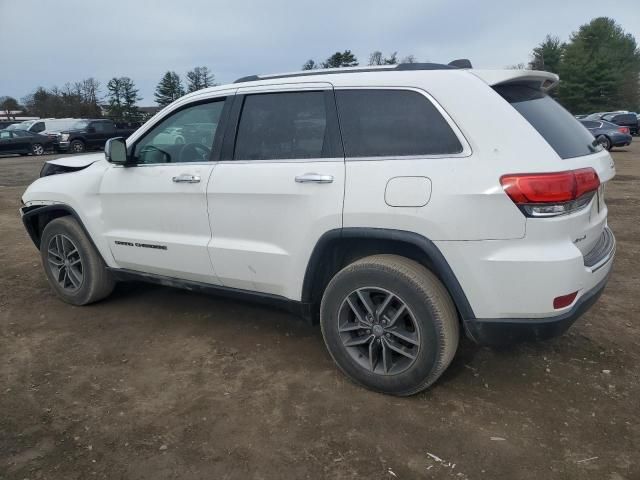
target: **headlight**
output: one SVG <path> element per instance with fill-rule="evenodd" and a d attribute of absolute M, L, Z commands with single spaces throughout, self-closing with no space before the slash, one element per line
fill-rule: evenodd
<path fill-rule="evenodd" d="M 63 141 L 67 141 L 69 138 L 69 134 L 61 134 L 60 136 L 60 140 Z"/>

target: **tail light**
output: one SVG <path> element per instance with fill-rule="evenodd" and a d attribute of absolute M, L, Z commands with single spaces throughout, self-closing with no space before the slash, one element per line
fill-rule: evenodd
<path fill-rule="evenodd" d="M 512 174 L 501 176 L 500 182 L 504 190 L 511 199 L 527 217 L 550 217 L 562 215 L 574 212 L 583 208 L 589 203 L 600 185 L 599 177 L 593 168 L 583 168 L 578 170 L 548 173 L 524 174 Z"/>
<path fill-rule="evenodd" d="M 618 130 L 620 132 L 628 135 L 630 133 L 630 129 L 627 127 L 619 127 Z"/>

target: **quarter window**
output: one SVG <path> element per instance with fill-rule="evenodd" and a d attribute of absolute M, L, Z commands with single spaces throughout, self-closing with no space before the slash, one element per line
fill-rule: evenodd
<path fill-rule="evenodd" d="M 327 155 L 327 117 L 324 92 L 294 92 L 259 94 L 249 95 L 245 98 L 237 133 L 234 155 L 234 159 L 247 160 L 265 160 L 319 158 Z"/>
<path fill-rule="evenodd" d="M 182 109 L 163 120 L 148 132 L 135 146 L 133 156 L 136 163 L 141 164 L 173 163 L 196 162 L 209 161 L 216 133 L 224 104 L 224 100 L 217 101 L 196 105 Z"/>
<path fill-rule="evenodd" d="M 346 157 L 412 156 L 461 153 L 463 147 L 454 132 L 435 106 L 424 95 L 408 90 L 395 90 L 356 89 L 336 91 L 336 98 Z"/>

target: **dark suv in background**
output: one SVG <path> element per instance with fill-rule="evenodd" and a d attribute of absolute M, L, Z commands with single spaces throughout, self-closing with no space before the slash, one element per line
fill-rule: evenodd
<path fill-rule="evenodd" d="M 601 119 L 614 124 L 625 127 L 628 127 L 632 135 L 637 135 L 639 130 L 639 125 L 638 118 L 636 114 L 632 112 L 625 113 L 609 113 L 602 116 Z"/>
<path fill-rule="evenodd" d="M 128 138 L 140 125 L 139 121 L 125 124 L 117 124 L 113 121 L 108 119 L 88 119 L 86 120 L 80 120 L 68 130 L 61 132 L 57 148 L 61 151 L 69 151 L 73 153 L 81 153 L 87 150 L 102 149 L 109 138 L 119 137 Z"/>

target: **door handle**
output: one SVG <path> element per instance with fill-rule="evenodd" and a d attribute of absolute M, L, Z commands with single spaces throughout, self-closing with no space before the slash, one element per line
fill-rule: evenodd
<path fill-rule="evenodd" d="M 307 174 L 300 175 L 295 177 L 295 182 L 300 183 L 322 183 L 320 184 L 329 183 L 333 182 L 333 175 L 325 175 L 314 173 L 305 173 Z"/>
<path fill-rule="evenodd" d="M 199 183 L 201 179 L 199 176 L 185 174 L 181 174 L 181 175 L 173 177 L 172 179 L 174 183 Z"/>

